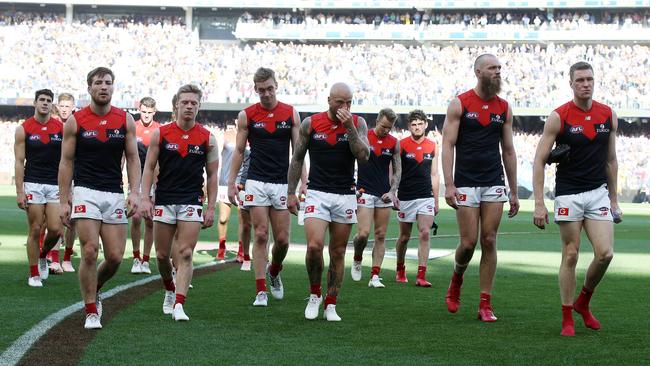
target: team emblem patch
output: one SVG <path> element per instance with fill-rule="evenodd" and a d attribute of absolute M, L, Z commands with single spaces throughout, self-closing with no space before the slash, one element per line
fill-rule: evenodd
<path fill-rule="evenodd" d="M 86 205 L 78 205 L 74 207 L 74 213 L 86 213 Z"/>
<path fill-rule="evenodd" d="M 607 207 L 600 207 L 599 209 L 601 217 L 602 216 L 607 216 L 609 213 L 609 208 Z"/>
<path fill-rule="evenodd" d="M 563 207 L 558 209 L 558 216 L 568 216 L 569 214 L 569 208 L 568 208 Z"/>
<path fill-rule="evenodd" d="M 114 213 L 118 219 L 121 219 L 123 217 L 124 211 L 125 210 L 120 209 L 116 209 L 114 212 Z"/>

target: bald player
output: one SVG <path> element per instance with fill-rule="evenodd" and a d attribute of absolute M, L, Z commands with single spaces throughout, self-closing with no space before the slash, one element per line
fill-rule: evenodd
<path fill-rule="evenodd" d="M 520 208 L 517 190 L 516 157 L 513 141 L 512 125 L 513 117 L 509 103 L 498 96 L 501 89 L 501 64 L 493 54 L 482 54 L 474 61 L 474 73 L 477 79 L 476 86 L 453 99 L 449 105 L 443 129 L 442 164 L 445 186 L 445 198 L 448 205 L 456 210 L 460 239 L 455 255 L 455 263 L 451 280 L 446 297 L 448 312 L 456 313 L 460 305 L 460 295 L 464 272 L 472 258 L 476 245 L 480 237 L 481 255 L 479 270 L 480 299 L 478 317 L 482 322 L 493 322 L 497 320 L 492 309 L 491 297 L 497 262 L 496 239 L 505 201 L 509 201 L 508 217 L 513 218 Z M 507 189 L 504 174 L 504 166 L 510 189 Z"/>
<path fill-rule="evenodd" d="M 368 161 L 370 152 L 367 136 L 367 126 L 364 119 L 351 113 L 352 89 L 344 83 L 337 83 L 332 86 L 328 100 L 329 107 L 327 111 L 307 117 L 301 124 L 299 137 L 290 165 L 288 179 L 288 209 L 297 216 L 299 203 L 296 191 L 303 167 L 305 155 L 309 150 L 310 158 L 309 181 L 305 204 L 304 225 L 307 243 L 306 266 L 310 284 L 310 296 L 305 312 L 305 319 L 317 319 L 322 301 L 321 286 L 323 267 L 323 254 L 326 233 L 330 232 L 329 253 L 330 260 L 327 278 L 324 318 L 329 321 L 341 321 L 336 311 L 337 298 L 343 281 L 345 252 L 352 225 L 357 222 L 356 212 L 357 206 L 355 190 L 354 173 L 355 160 L 364 163 Z"/>

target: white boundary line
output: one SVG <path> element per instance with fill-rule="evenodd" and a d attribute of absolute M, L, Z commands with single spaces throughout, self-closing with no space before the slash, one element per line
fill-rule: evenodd
<path fill-rule="evenodd" d="M 17 365 L 31 347 L 48 331 L 64 319 L 75 312 L 80 311 L 84 306 L 83 301 L 79 301 L 50 315 L 38 323 L 12 343 L 0 356 L 0 365 Z M 132 282 L 118 286 L 102 293 L 102 299 L 107 299 L 119 293 L 134 287 L 146 284 L 156 280 L 160 279 L 160 275 L 151 275 L 151 276 Z M 194 270 L 218 265 L 223 263 L 210 262 L 194 267 Z"/>

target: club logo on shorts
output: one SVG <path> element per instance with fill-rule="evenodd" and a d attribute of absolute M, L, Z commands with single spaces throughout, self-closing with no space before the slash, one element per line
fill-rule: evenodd
<path fill-rule="evenodd" d="M 85 131 L 82 133 L 82 137 L 87 138 L 93 138 L 97 137 L 98 133 L 96 130 L 91 130 L 89 131 Z"/>
<path fill-rule="evenodd" d="M 158 217 L 162 217 L 163 215 L 163 209 L 162 209 L 158 208 L 160 209 L 155 209 L 154 216 Z"/>
<path fill-rule="evenodd" d="M 164 147 L 168 150 L 173 151 L 177 151 L 179 147 L 179 145 L 175 143 L 169 143 Z"/>
<path fill-rule="evenodd" d="M 315 206 L 313 205 L 309 205 L 311 206 L 306 206 L 305 211 L 305 213 L 314 213 L 315 211 Z"/>
<path fill-rule="evenodd" d="M 366 202 L 367 201 L 363 198 L 358 198 L 357 201 L 358 204 L 365 204 Z"/>
<path fill-rule="evenodd" d="M 78 205 L 74 207 L 74 213 L 86 213 L 86 206 L 84 205 Z"/>
<path fill-rule="evenodd" d="M 403 212 L 398 212 L 398 217 L 402 219 L 406 218 L 405 217 L 405 213 Z"/>
<path fill-rule="evenodd" d="M 286 196 L 282 196 L 278 199 L 282 202 L 285 202 L 287 200 Z"/>
<path fill-rule="evenodd" d="M 568 216 L 569 214 L 569 208 L 568 208 L 563 207 L 558 209 L 558 216 Z"/>
<path fill-rule="evenodd" d="M 599 210 L 601 212 L 600 215 L 602 216 L 606 216 L 608 215 L 610 210 L 609 209 L 608 207 L 600 207 Z"/>
<path fill-rule="evenodd" d="M 119 209 L 115 209 L 114 213 L 118 219 L 121 219 L 123 217 L 124 211 L 125 210 Z"/>
<path fill-rule="evenodd" d="M 467 195 L 465 194 L 458 194 L 457 198 L 459 202 L 463 202 L 467 200 Z"/>
<path fill-rule="evenodd" d="M 194 208 L 192 207 L 187 207 L 186 212 L 188 217 L 192 217 L 194 213 Z"/>
<path fill-rule="evenodd" d="M 578 134 L 583 132 L 584 129 L 583 126 L 579 125 L 575 126 L 573 126 L 570 128 L 570 132 L 574 134 Z"/>
<path fill-rule="evenodd" d="M 478 113 L 476 112 L 469 112 L 465 114 L 465 117 L 468 119 L 478 119 Z"/>
<path fill-rule="evenodd" d="M 433 206 L 429 205 L 427 205 L 426 208 L 428 211 L 429 212 L 433 212 Z"/>
<path fill-rule="evenodd" d="M 354 211 L 352 209 L 348 209 L 344 212 L 348 215 L 349 215 L 353 213 Z"/>
<path fill-rule="evenodd" d="M 252 202 L 253 200 L 253 195 L 251 194 L 246 194 L 245 197 L 245 201 L 248 202 Z"/>

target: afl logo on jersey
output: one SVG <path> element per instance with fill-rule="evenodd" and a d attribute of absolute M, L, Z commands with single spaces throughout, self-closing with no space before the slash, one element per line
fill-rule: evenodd
<path fill-rule="evenodd" d="M 29 140 L 34 141 L 40 140 L 41 138 L 41 136 L 39 135 L 31 135 L 29 138 Z"/>
<path fill-rule="evenodd" d="M 328 134 L 326 133 L 314 133 L 313 136 L 314 140 L 327 140 L 328 136 Z"/>
<path fill-rule="evenodd" d="M 570 129 L 570 133 L 577 134 L 578 134 L 582 133 L 584 129 L 583 126 L 579 125 L 575 126 L 572 126 Z"/>
<path fill-rule="evenodd" d="M 415 153 L 407 153 L 405 156 L 406 158 L 413 159 L 415 158 Z"/>
<path fill-rule="evenodd" d="M 85 131 L 82 133 L 82 137 L 87 138 L 93 138 L 97 137 L 98 133 L 98 132 L 94 130 L 89 130 L 91 131 Z"/>
<path fill-rule="evenodd" d="M 167 143 L 165 147 L 167 150 L 174 151 L 178 150 L 179 146 L 178 144 L 174 143 Z"/>
<path fill-rule="evenodd" d="M 265 128 L 265 123 L 263 122 L 255 122 L 253 125 L 254 128 Z"/>
<path fill-rule="evenodd" d="M 469 112 L 465 114 L 465 117 L 468 119 L 478 119 L 478 113 L 476 112 Z"/>
<path fill-rule="evenodd" d="M 138 137 L 136 138 L 137 142 L 143 142 L 143 138 L 142 137 Z"/>

